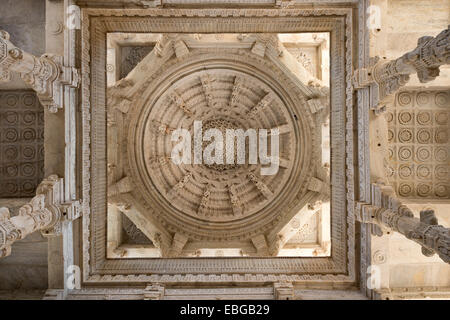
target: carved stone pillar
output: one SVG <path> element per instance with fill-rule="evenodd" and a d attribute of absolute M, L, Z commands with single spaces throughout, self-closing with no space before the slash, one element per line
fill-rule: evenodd
<path fill-rule="evenodd" d="M 164 296 L 165 292 L 165 288 L 162 284 L 156 283 L 155 284 L 151 284 L 147 286 L 144 290 L 143 297 L 144 300 L 162 300 Z"/>
<path fill-rule="evenodd" d="M 266 238 L 265 235 L 261 234 L 258 235 L 250 239 L 257 250 L 257 254 L 263 256 L 267 256 L 269 253 L 269 251 Z"/>
<path fill-rule="evenodd" d="M 354 85 L 356 89 L 365 88 L 369 88 L 370 96 L 370 107 L 376 109 L 383 108 L 386 99 L 409 81 L 409 75 L 416 73 L 421 83 L 425 83 L 435 79 L 439 74 L 439 66 L 450 63 L 450 28 L 447 28 L 435 37 L 427 36 L 419 38 L 417 47 L 413 50 L 394 60 L 383 60 L 378 57 L 372 58 L 369 68 L 359 69 L 355 71 L 353 78 Z"/>
<path fill-rule="evenodd" d="M 393 188 L 374 184 L 372 186 L 372 203 L 358 203 L 356 208 L 357 220 L 363 223 L 370 223 L 378 225 L 382 229 L 389 229 L 400 233 L 421 245 L 423 255 L 430 256 L 436 253 L 445 263 L 450 263 L 450 229 L 444 227 L 438 224 L 437 220 L 432 210 L 425 210 L 420 213 L 420 219 L 415 218 L 411 210 L 400 202 L 394 195 Z"/>
<path fill-rule="evenodd" d="M 45 54 L 39 57 L 30 54 L 17 47 L 9 41 L 10 37 L 6 31 L 0 29 L 0 81 L 9 81 L 11 78 L 11 71 L 18 72 L 25 83 L 29 84 L 37 93 L 39 99 L 44 106 L 48 108 L 50 112 L 55 112 L 64 105 L 64 85 L 69 85 L 77 88 L 79 80 L 79 75 L 76 68 L 63 66 L 63 57 L 53 55 Z"/>
<path fill-rule="evenodd" d="M 40 230 L 44 236 L 59 235 L 61 232 L 61 219 L 65 214 L 69 219 L 73 219 L 79 216 L 79 209 L 78 202 L 70 204 L 63 204 L 64 189 L 63 180 L 55 175 L 52 175 L 41 182 L 36 191 L 36 195 L 31 201 L 20 208 L 18 216 L 10 217 L 9 209 L 5 208 L 0 208 L 0 258 L 7 256 L 11 253 L 11 245 L 16 241 L 24 238 L 28 235 L 36 231 Z"/>
<path fill-rule="evenodd" d="M 189 239 L 184 235 L 180 233 L 176 233 L 173 238 L 171 247 L 170 252 L 170 256 L 173 257 L 179 257 L 182 251 Z"/>

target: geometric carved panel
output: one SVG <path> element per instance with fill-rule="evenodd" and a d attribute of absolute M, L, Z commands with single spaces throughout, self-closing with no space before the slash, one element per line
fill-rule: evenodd
<path fill-rule="evenodd" d="M 153 48 L 153 46 L 128 46 L 124 47 L 121 47 L 121 58 L 122 62 L 120 68 L 120 79 L 125 78 L 134 68 Z"/>
<path fill-rule="evenodd" d="M 315 244 L 319 242 L 318 235 L 318 228 L 320 227 L 319 214 L 313 214 L 307 222 L 302 226 L 298 230 L 287 242 L 288 245 L 309 244 Z"/>
<path fill-rule="evenodd" d="M 123 242 L 127 244 L 138 244 L 142 245 L 147 244 L 152 244 L 152 241 L 148 239 L 148 237 L 138 228 L 136 226 L 130 219 L 125 216 L 127 215 L 122 215 L 122 219 L 123 233 L 124 231 L 123 238 Z"/>
<path fill-rule="evenodd" d="M 34 195 L 37 186 L 43 178 L 44 158 L 44 111 L 34 91 L 28 90 L 16 90 L 12 91 L 0 91 L 0 198 L 25 197 L 30 197 Z"/>
<path fill-rule="evenodd" d="M 450 128 L 449 124 L 450 114 L 450 90 L 443 89 L 437 90 L 426 90 L 411 90 L 399 92 L 395 98 L 395 105 L 389 109 L 386 115 L 388 123 L 389 157 L 389 163 L 387 172 L 390 182 L 395 188 L 399 196 L 407 198 L 429 198 L 446 199 L 450 198 L 450 143 L 449 138 Z"/>
<path fill-rule="evenodd" d="M 306 47 L 301 47 L 287 46 L 285 45 L 289 53 L 291 53 L 300 64 L 309 72 L 313 75 L 313 76 L 318 78 L 317 66 L 317 48 L 313 47 Z"/>
<path fill-rule="evenodd" d="M 283 34 L 279 35 L 280 40 L 289 53 L 314 77 L 322 81 L 324 85 L 329 86 L 329 59 L 328 55 L 329 49 L 329 35 L 326 33 L 303 33 L 301 34 Z"/>

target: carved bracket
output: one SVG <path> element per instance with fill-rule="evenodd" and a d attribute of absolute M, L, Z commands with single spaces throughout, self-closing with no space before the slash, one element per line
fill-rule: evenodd
<path fill-rule="evenodd" d="M 266 256 L 269 254 L 269 250 L 265 235 L 261 234 L 258 235 L 250 239 L 257 250 L 257 253 L 262 256 Z"/>
<path fill-rule="evenodd" d="M 293 300 L 295 296 L 294 293 L 294 287 L 292 283 L 292 282 L 285 281 L 282 281 L 274 283 L 274 295 L 276 300 Z"/>
<path fill-rule="evenodd" d="M 182 251 L 189 239 L 184 235 L 179 233 L 176 233 L 173 238 L 172 243 L 170 250 L 170 256 L 172 257 L 176 257 L 180 255 Z"/>

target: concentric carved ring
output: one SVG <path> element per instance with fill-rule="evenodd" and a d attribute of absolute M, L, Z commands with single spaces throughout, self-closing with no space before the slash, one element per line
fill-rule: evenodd
<path fill-rule="evenodd" d="M 315 131 L 311 128 L 314 122 L 301 91 L 276 67 L 256 57 L 247 56 L 244 64 L 242 55 L 224 54 L 221 58 L 214 54 L 208 62 L 208 54 L 165 65 L 131 107 L 127 145 L 128 163 L 127 174 L 136 186 L 132 193 L 139 206 L 165 226 L 169 231 L 182 233 L 196 239 L 247 239 L 274 226 L 284 216 L 297 211 L 305 204 L 306 186 L 314 171 L 319 146 L 315 145 Z M 175 164 L 171 158 L 171 151 L 176 143 L 170 140 L 175 129 L 186 129 L 194 138 L 194 121 L 202 121 L 203 130 L 216 127 L 222 133 L 229 129 L 269 129 L 280 129 L 279 148 L 280 162 L 278 171 L 272 175 L 261 175 L 260 169 L 268 165 L 246 163 L 230 165 L 212 165 L 189 163 Z"/>
<path fill-rule="evenodd" d="M 410 104 L 411 104 L 412 100 L 411 94 L 407 92 L 403 92 L 398 95 L 398 101 L 401 107 L 402 106 L 406 106 Z"/>

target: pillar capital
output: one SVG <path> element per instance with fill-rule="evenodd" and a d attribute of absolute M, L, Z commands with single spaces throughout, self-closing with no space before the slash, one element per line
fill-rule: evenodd
<path fill-rule="evenodd" d="M 436 254 L 445 262 L 450 264 L 450 229 L 439 225 L 433 210 L 425 210 L 420 212 L 420 219 L 414 217 L 412 211 L 397 198 L 390 187 L 373 184 L 371 188 L 372 192 L 371 203 L 357 203 L 356 208 L 356 219 L 362 223 L 370 223 L 378 226 L 382 229 L 388 229 L 402 234 L 407 238 L 414 241 L 422 246 L 422 253 L 427 256 L 431 256 Z"/>
<path fill-rule="evenodd" d="M 427 36 L 419 38 L 417 46 L 414 50 L 406 53 L 397 59 L 391 60 L 381 59 L 378 57 L 371 58 L 368 67 L 355 70 L 353 77 L 353 82 L 355 89 L 368 88 L 370 97 L 370 108 L 375 109 L 384 108 L 385 100 L 408 82 L 410 75 L 416 73 L 421 83 L 425 83 L 434 80 L 439 74 L 439 68 L 441 65 L 450 64 L 450 27 L 441 32 L 435 37 Z"/>
<path fill-rule="evenodd" d="M 55 112 L 64 106 L 64 86 L 78 87 L 79 79 L 79 74 L 77 69 L 63 66 L 63 57 L 49 54 L 45 54 L 40 57 L 35 56 L 22 50 L 11 42 L 9 33 L 0 29 L 0 82 L 11 81 L 11 72 L 18 72 L 25 83 L 31 86 L 37 93 L 39 99 L 43 106 L 47 107 L 50 112 Z"/>
<path fill-rule="evenodd" d="M 0 208 L 0 258 L 7 256 L 11 253 L 11 246 L 15 241 L 23 239 L 28 235 L 36 231 L 41 231 L 44 236 L 52 236 L 61 234 L 61 222 L 64 216 L 70 219 L 76 219 L 79 215 L 79 205 L 78 201 L 68 204 L 63 202 L 64 192 L 64 184 L 63 179 L 53 175 L 43 180 L 36 190 L 36 196 L 31 199 L 30 202 L 22 206 L 19 210 L 18 215 L 11 217 L 9 209 L 4 207 Z"/>

